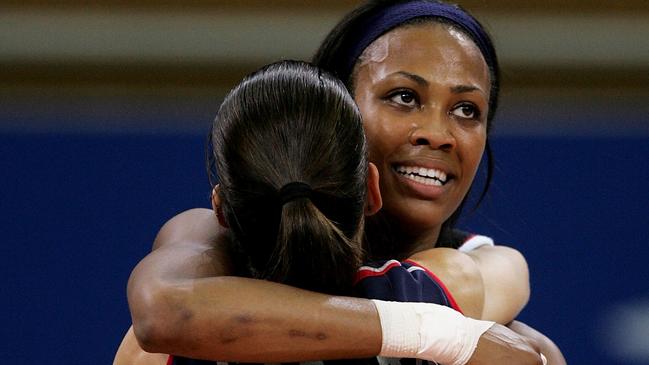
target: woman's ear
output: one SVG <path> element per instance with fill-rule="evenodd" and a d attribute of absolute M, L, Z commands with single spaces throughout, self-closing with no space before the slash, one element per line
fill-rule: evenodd
<path fill-rule="evenodd" d="M 218 221 L 220 225 L 226 228 L 229 228 L 222 211 L 221 204 L 221 200 L 219 194 L 220 187 L 219 184 L 216 184 L 213 189 L 211 195 L 211 201 L 212 207 L 217 216 Z"/>
<path fill-rule="evenodd" d="M 367 188 L 367 194 L 365 210 L 365 215 L 370 216 L 376 213 L 381 209 L 382 205 L 382 200 L 380 192 L 379 183 L 379 173 L 377 168 L 371 161 L 368 165 Z"/>

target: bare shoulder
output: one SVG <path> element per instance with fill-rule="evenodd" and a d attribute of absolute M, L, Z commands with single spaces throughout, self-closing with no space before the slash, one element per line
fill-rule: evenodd
<path fill-rule="evenodd" d="M 525 291 L 529 291 L 529 270 L 527 262 L 525 258 L 520 251 L 512 247 L 498 244 L 494 246 L 483 246 L 469 252 L 468 253 L 478 264 L 481 268 L 483 275 L 491 275 L 502 280 L 509 278 L 512 282 L 521 284 L 523 288 L 528 287 Z"/>
<path fill-rule="evenodd" d="M 497 260 L 503 262 L 507 262 L 513 265 L 527 267 L 527 263 L 525 258 L 521 252 L 514 248 L 506 245 L 499 244 L 492 246 L 484 245 L 467 253 L 474 258 L 480 259 Z"/>
<path fill-rule="evenodd" d="M 481 274 L 475 262 L 466 254 L 456 249 L 443 248 L 434 248 L 420 251 L 409 258 L 430 271 L 444 284 L 460 307 L 465 315 L 475 318 L 480 318 L 482 313 L 484 292 Z"/>
<path fill-rule="evenodd" d="M 143 258 L 133 271 L 129 284 L 138 282 L 148 285 L 151 281 L 151 277 L 177 279 L 194 279 L 215 276 L 228 275 L 233 269 L 230 254 L 230 239 L 227 229 L 220 226 L 214 212 L 209 209 L 198 208 L 185 211 L 175 216 L 165 223 L 157 234 L 153 247 L 153 251 Z M 137 280 L 138 278 L 147 280 Z"/>
<path fill-rule="evenodd" d="M 475 250 L 481 250 L 489 252 L 494 252 L 501 253 L 509 255 L 518 255 L 522 256 L 522 254 L 518 250 L 513 247 L 512 246 L 499 243 L 496 244 L 492 246 L 488 245 L 486 245 L 482 246 Z"/>
<path fill-rule="evenodd" d="M 409 257 L 410 260 L 417 261 L 418 263 L 437 260 L 442 259 L 456 259 L 459 257 L 463 256 L 463 254 L 457 250 L 450 248 L 440 247 L 435 248 L 431 248 L 420 251 L 414 254 Z"/>
<path fill-rule="evenodd" d="M 530 292 L 529 272 L 527 262 L 521 253 L 513 248 L 501 245 L 494 246 L 483 246 L 469 252 L 468 253 L 478 265 L 483 281 L 485 292 L 482 319 L 492 320 L 502 324 L 508 323 L 516 317 L 529 300 Z"/>
<path fill-rule="evenodd" d="M 440 247 L 441 248 L 435 248 L 423 250 L 409 257 L 409 259 L 428 269 L 437 275 L 441 276 L 443 282 L 445 274 L 449 274 L 447 279 L 456 278 L 460 278 L 467 281 L 469 277 L 480 274 L 473 260 L 466 254 L 456 249 Z"/>
<path fill-rule="evenodd" d="M 511 257 L 514 257 L 524 259 L 524 258 L 521 252 L 515 248 L 508 245 L 500 244 L 500 243 L 493 246 L 486 247 L 484 248 L 489 248 L 493 250 L 496 250 Z"/>
<path fill-rule="evenodd" d="M 190 243 L 197 245 L 210 245 L 218 241 L 219 237 L 225 233 L 225 229 L 220 226 L 215 214 L 212 210 L 203 208 L 195 208 L 179 213 L 164 224 L 156 236 L 153 247 L 154 250 L 171 244 Z"/>

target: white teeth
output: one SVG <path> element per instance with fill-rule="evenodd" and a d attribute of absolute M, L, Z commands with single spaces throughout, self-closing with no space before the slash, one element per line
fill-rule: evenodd
<path fill-rule="evenodd" d="M 403 176 L 422 184 L 427 185 L 441 186 L 443 185 L 441 181 L 435 179 L 427 178 L 421 176 L 415 175 L 407 174 Z"/>
<path fill-rule="evenodd" d="M 396 166 L 395 169 L 398 173 L 402 174 L 405 177 L 417 182 L 427 185 L 431 185 L 440 186 L 446 183 L 447 179 L 447 175 L 442 171 L 434 169 L 428 169 L 423 167 L 401 166 Z"/>

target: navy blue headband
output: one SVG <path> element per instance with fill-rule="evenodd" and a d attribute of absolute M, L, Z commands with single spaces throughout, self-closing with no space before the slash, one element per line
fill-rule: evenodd
<path fill-rule="evenodd" d="M 398 26 L 413 19 L 423 17 L 433 17 L 445 19 L 458 26 L 467 33 L 477 45 L 490 69 L 495 69 L 495 52 L 489 37 L 480 24 L 471 16 L 464 11 L 452 5 L 443 3 L 423 1 L 419 0 L 393 5 L 370 17 L 356 28 L 358 37 L 352 41 L 346 53 L 347 61 L 342 75 L 344 82 L 348 79 L 358 58 L 367 47 L 375 40 L 385 33 Z"/>

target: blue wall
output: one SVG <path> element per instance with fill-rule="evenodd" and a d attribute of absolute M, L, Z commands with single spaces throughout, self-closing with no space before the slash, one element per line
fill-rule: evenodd
<path fill-rule="evenodd" d="M 0 229 L 2 233 L 2 350 L 6 362 L 20 364 L 55 363 L 103 364 L 112 362 L 113 355 L 130 321 L 124 288 L 131 269 L 148 251 L 159 226 L 174 214 L 190 207 L 207 206 L 208 185 L 203 166 L 204 137 L 192 135 L 118 134 L 31 134 L 0 132 Z M 527 258 L 531 269 L 533 295 L 521 318 L 548 334 L 561 346 L 569 362 L 579 364 L 599 363 L 606 359 L 611 364 L 636 363 L 611 357 L 604 325 L 606 314 L 622 304 L 649 298 L 649 271 L 646 262 L 649 257 L 649 193 L 645 190 L 649 177 L 649 138 L 541 138 L 500 137 L 495 140 L 498 168 L 495 184 L 486 203 L 464 223 L 470 229 L 496 237 L 497 241 L 518 247 Z"/>

